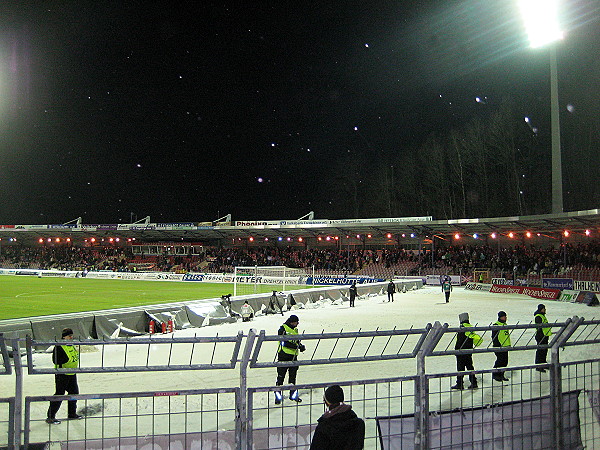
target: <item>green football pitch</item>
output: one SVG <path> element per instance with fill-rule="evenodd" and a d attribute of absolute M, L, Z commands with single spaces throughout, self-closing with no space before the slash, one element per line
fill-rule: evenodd
<path fill-rule="evenodd" d="M 233 283 L 176 282 L 90 279 L 82 278 L 39 278 L 32 276 L 0 276 L 0 320 L 36 316 L 147 305 L 214 298 L 218 298 L 226 294 L 233 294 Z M 280 291 L 281 287 L 266 285 L 258 285 L 264 293 L 276 289 Z M 245 290 L 253 289 L 248 285 Z"/>

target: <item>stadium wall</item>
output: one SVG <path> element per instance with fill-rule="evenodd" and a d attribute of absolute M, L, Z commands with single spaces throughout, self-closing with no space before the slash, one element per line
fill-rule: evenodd
<path fill-rule="evenodd" d="M 255 311 L 260 311 L 269 306 L 271 295 L 263 293 L 236 297 L 229 299 L 219 298 L 126 308 L 14 319 L 0 321 L 0 330 L 8 339 L 31 337 L 37 340 L 60 338 L 61 330 L 66 327 L 72 328 L 76 335 L 92 339 L 101 339 L 143 335 L 149 332 L 149 325 L 152 320 L 157 324 L 172 322 L 173 329 L 181 329 L 226 323 L 236 321 L 244 301 L 248 301 Z M 346 277 L 332 277 L 331 281 L 336 281 L 338 285 L 295 290 L 279 293 L 278 300 L 283 310 L 291 310 L 305 304 L 320 301 L 349 301 L 348 287 L 350 283 Z M 180 280 L 167 277 L 174 274 L 135 274 L 112 272 L 89 272 L 88 277 L 92 274 L 114 274 L 114 279 L 132 279 L 176 282 Z M 358 295 L 381 295 L 387 286 L 386 282 L 357 284 Z M 418 289 L 424 285 L 421 280 L 394 280 L 398 291 Z M 197 277 L 198 274 L 187 274 L 196 282 L 216 282 L 220 279 L 230 283 L 230 277 L 222 274 L 208 274 L 204 277 Z M 138 278 L 122 278 L 122 275 L 134 275 Z M 292 307 L 290 293 L 297 305 Z M 262 282 L 270 285 L 270 280 L 266 277 Z M 302 283 L 306 282 L 307 278 L 303 277 Z M 340 284 L 344 279 L 346 284 Z"/>

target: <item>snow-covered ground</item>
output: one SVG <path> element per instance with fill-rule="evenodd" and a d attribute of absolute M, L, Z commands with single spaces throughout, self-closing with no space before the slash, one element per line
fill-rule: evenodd
<path fill-rule="evenodd" d="M 578 304 L 539 300 L 519 295 L 503 295 L 455 288 L 447 305 L 439 287 L 425 287 L 419 290 L 396 294 L 394 303 L 385 302 L 385 296 L 358 298 L 355 306 L 326 304 L 316 309 L 302 309 L 292 312 L 300 317 L 300 333 L 382 330 L 420 328 L 436 321 L 458 327 L 458 314 L 468 311 L 473 325 L 487 325 L 497 320 L 497 311 L 507 311 L 508 324 L 531 323 L 538 303 L 545 303 L 549 322 L 562 322 L 576 315 L 588 319 L 600 316 L 600 309 Z M 78 374 L 80 393 L 140 392 L 232 387 L 239 386 L 239 368 L 231 370 L 221 370 L 135 373 Z M 527 370 L 511 372 L 511 382 L 501 387 L 498 383 L 492 384 L 490 374 L 479 375 L 480 389 L 474 392 L 455 392 L 448 387 L 455 380 L 443 377 L 431 381 L 430 410 L 441 410 L 490 404 L 550 394 L 549 375 Z M 416 364 L 414 359 L 299 367 L 297 383 L 301 384 L 332 383 L 411 376 L 416 374 Z M 414 412 L 413 381 L 383 383 L 347 388 L 347 395 L 359 415 L 370 418 L 379 415 L 409 414 Z M 297 413 L 284 420 L 281 412 L 293 403 L 286 399 L 283 408 L 273 408 L 271 394 L 258 392 L 254 399 L 254 428 L 315 422 L 322 411 L 322 389 L 301 389 L 305 402 L 296 408 L 302 417 L 298 419 Z M 234 336 L 241 330 L 247 334 L 250 328 L 273 335 L 290 313 L 284 315 L 257 316 L 252 322 L 242 322 L 175 331 L 174 336 Z M 86 433 L 89 438 L 94 409 L 100 414 L 135 413 L 134 400 L 121 401 L 87 401 L 90 419 L 69 424 L 71 439 Z M 102 357 L 110 366 L 123 361 L 124 346 L 111 346 L 103 352 L 92 349 L 81 355 L 82 366 L 98 366 Z M 562 378 L 574 378 L 563 389 L 600 389 L 597 363 L 584 373 L 565 371 Z M 26 396 L 51 395 L 54 390 L 53 375 L 25 375 L 23 388 Z M 157 363 L 166 360 L 170 351 L 173 363 L 190 359 L 191 345 L 177 350 L 161 345 L 150 349 L 150 358 Z M 600 345 L 567 347 L 561 354 L 561 362 L 583 360 L 600 357 Z M 32 425 L 32 442 L 57 439 L 66 432 L 65 424 L 49 428 L 41 421 Z M 248 387 L 272 386 L 275 382 L 275 369 L 248 369 Z M 429 357 L 426 363 L 426 373 L 445 373 L 455 371 L 455 356 Z M 534 351 L 512 351 L 510 355 L 510 366 L 531 365 L 534 360 Z M 130 345 L 127 350 L 128 365 L 137 360 L 144 365 L 149 349 L 145 346 Z M 593 437 L 598 435 L 598 424 L 590 419 L 591 409 L 580 397 L 581 408 L 586 407 L 582 423 Z M 492 368 L 495 358 L 493 353 L 474 355 L 475 368 L 479 370 Z M 14 377 L 1 377 L 0 397 L 14 396 Z M 156 399 L 145 401 L 137 401 L 137 411 L 164 411 L 167 403 L 157 406 Z M 213 362 L 225 362 L 231 357 L 230 344 L 219 344 Z M 217 398 L 205 396 L 189 403 L 185 408 L 215 406 Z M 213 357 L 211 347 L 194 350 L 194 362 L 206 362 Z M 47 403 L 38 403 L 32 407 L 32 419 L 44 419 Z M 39 367 L 51 367 L 50 354 L 35 354 L 34 364 Z M 219 418 L 218 429 L 232 429 L 232 411 Z M 261 355 L 263 362 L 275 354 L 275 343 L 266 343 Z M 362 340 L 354 344 L 353 354 L 369 345 L 374 346 L 381 344 Z M 333 347 L 322 344 L 316 357 L 324 358 Z M 315 341 L 310 341 L 300 358 L 313 354 Z M 402 353 L 411 351 L 415 341 L 408 340 Z M 367 435 L 375 433 L 372 420 L 367 426 Z M 218 416 L 214 415 L 203 424 L 216 422 Z M 116 429 L 105 429 L 103 433 L 114 435 Z M 67 414 L 65 403 L 58 416 Z M 397 396 L 390 402 L 388 394 Z M 168 401 L 172 408 L 176 398 Z M 340 343 L 336 353 L 345 345 Z M 129 436 L 135 431 L 126 430 Z"/>

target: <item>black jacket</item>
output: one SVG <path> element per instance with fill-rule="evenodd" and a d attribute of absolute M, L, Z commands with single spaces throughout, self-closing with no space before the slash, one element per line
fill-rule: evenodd
<path fill-rule="evenodd" d="M 318 421 L 311 443 L 310 450 L 360 450 L 364 448 L 365 426 L 364 421 L 358 417 L 352 410 L 350 405 L 342 404 L 326 412 Z"/>
<path fill-rule="evenodd" d="M 466 336 L 465 332 L 457 333 L 457 334 L 455 346 L 455 350 L 464 349 L 472 349 L 474 348 L 474 344 L 473 339 Z M 464 328 L 465 327 L 464 323 L 468 323 L 469 322 L 464 322 L 459 325 Z"/>

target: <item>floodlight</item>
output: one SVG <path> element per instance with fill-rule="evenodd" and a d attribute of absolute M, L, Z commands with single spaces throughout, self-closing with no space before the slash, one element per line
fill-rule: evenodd
<path fill-rule="evenodd" d="M 531 48 L 538 48 L 563 38 L 563 33 L 560 29 L 558 18 L 559 0 L 520 0 L 519 5 L 521 12 L 529 38 Z"/>

